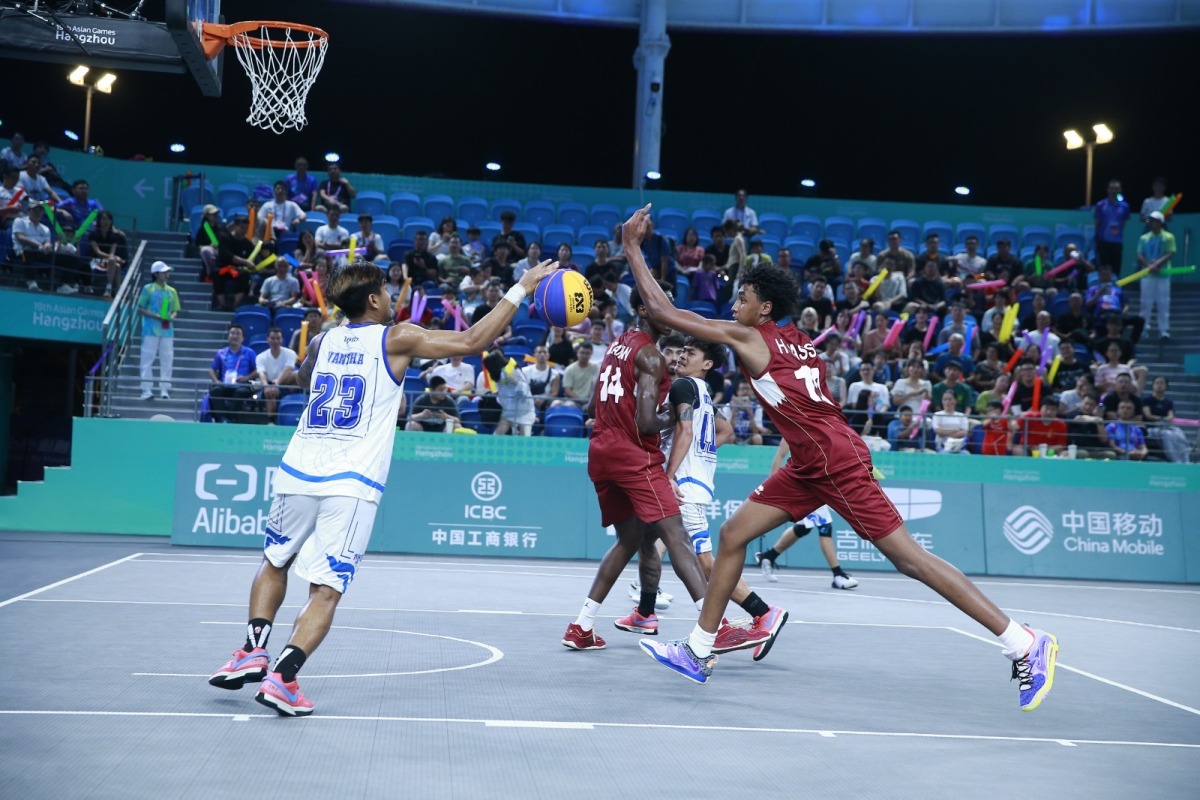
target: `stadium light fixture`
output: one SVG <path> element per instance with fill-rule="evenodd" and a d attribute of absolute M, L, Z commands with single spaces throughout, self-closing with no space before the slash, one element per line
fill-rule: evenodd
<path fill-rule="evenodd" d="M 85 111 L 85 121 L 83 139 L 83 149 L 86 153 L 90 147 L 90 132 L 93 94 L 97 91 L 111 95 L 117 75 L 107 72 L 103 74 L 93 82 L 87 82 L 86 77 L 90 71 L 89 67 L 80 65 L 69 73 L 68 80 L 71 84 L 85 88 L 87 92 Z"/>
<path fill-rule="evenodd" d="M 174 143 L 169 146 L 170 152 L 178 154 L 185 152 L 186 148 L 185 144 L 179 143 Z"/>
<path fill-rule="evenodd" d="M 500 162 L 490 161 L 485 164 L 486 169 L 491 172 L 497 172 L 502 169 Z"/>
<path fill-rule="evenodd" d="M 73 141 L 79 141 L 79 135 L 75 132 L 69 129 L 64 130 L 64 135 L 69 139 Z"/>
<path fill-rule="evenodd" d="M 85 86 L 84 78 L 90 70 L 87 66 L 78 66 L 69 74 L 68 78 L 69 82 L 78 86 Z"/>
<path fill-rule="evenodd" d="M 333 151 L 325 153 L 324 158 L 325 161 L 330 164 L 335 164 L 339 162 L 341 158 L 339 153 Z"/>
<path fill-rule="evenodd" d="M 800 184 L 802 187 L 811 189 L 816 187 L 816 180 L 809 178 L 805 178 L 800 181 Z"/>
<path fill-rule="evenodd" d="M 962 196 L 968 196 L 971 192 L 970 188 L 964 185 L 956 186 L 954 190 L 957 195 Z"/>
<path fill-rule="evenodd" d="M 1099 123 L 1093 126 L 1093 130 L 1096 135 L 1096 144 L 1102 144 L 1111 142 L 1114 137 L 1111 129 L 1105 123 Z"/>
<path fill-rule="evenodd" d="M 651 170 L 646 172 L 645 176 L 647 180 L 652 181 L 657 181 L 662 179 L 662 175 L 659 171 L 655 170 Z"/>
<path fill-rule="evenodd" d="M 95 85 L 96 90 L 107 94 L 111 94 L 113 85 L 118 77 L 112 73 L 104 73 L 97 81 Z"/>
<path fill-rule="evenodd" d="M 1091 126 L 1094 136 L 1094 140 L 1085 140 L 1079 132 L 1073 129 L 1064 131 L 1063 135 L 1066 140 L 1066 146 L 1068 150 L 1086 149 L 1086 164 L 1085 195 L 1084 208 L 1090 206 L 1092 193 L 1094 150 L 1097 145 L 1105 144 L 1113 141 L 1114 134 L 1111 128 L 1105 123 L 1097 123 Z"/>
<path fill-rule="evenodd" d="M 1067 149 L 1072 150 L 1082 148 L 1084 145 L 1084 141 L 1081 135 L 1076 130 L 1072 129 L 1063 132 L 1063 135 L 1066 140 L 1066 145 Z"/>

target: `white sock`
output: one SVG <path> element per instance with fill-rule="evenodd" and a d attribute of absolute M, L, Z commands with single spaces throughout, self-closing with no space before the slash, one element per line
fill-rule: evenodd
<path fill-rule="evenodd" d="M 711 653 L 714 642 L 716 637 L 716 633 L 709 633 L 703 630 L 698 623 L 688 637 L 688 643 L 696 657 L 702 659 L 707 658 Z"/>
<path fill-rule="evenodd" d="M 1011 660 L 1017 660 L 1022 658 L 1028 653 L 1034 642 L 1034 637 L 1029 630 L 1010 619 L 1005 631 L 997 637 L 1003 646 L 1003 654 Z"/>
<path fill-rule="evenodd" d="M 702 611 L 703 609 L 704 598 L 703 597 L 698 600 L 694 601 L 694 604 L 698 612 Z"/>
<path fill-rule="evenodd" d="M 583 631 L 587 632 L 593 630 L 594 626 L 595 617 L 602 603 L 592 600 L 589 597 L 585 602 L 581 611 L 575 622 Z"/>

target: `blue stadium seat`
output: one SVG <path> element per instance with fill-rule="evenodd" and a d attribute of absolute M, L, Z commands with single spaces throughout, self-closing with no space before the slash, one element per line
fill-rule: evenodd
<path fill-rule="evenodd" d="M 656 222 L 658 228 L 666 228 L 676 230 L 682 232 L 692 225 L 687 211 L 675 208 L 664 208 L 657 213 Z"/>
<path fill-rule="evenodd" d="M 404 219 L 402 229 L 402 237 L 406 239 L 414 239 L 417 232 L 422 230 L 426 233 L 430 233 L 437 227 L 434 219 L 427 217 L 416 216 Z"/>
<path fill-rule="evenodd" d="M 574 263 L 578 265 L 581 269 L 585 269 L 595 261 L 594 249 L 586 249 L 582 247 L 578 249 L 573 249 L 572 259 Z"/>
<path fill-rule="evenodd" d="M 543 436 L 558 437 L 576 438 L 584 436 L 586 431 L 584 414 L 581 409 L 573 405 L 560 405 L 551 407 L 546 410 L 543 422 Z"/>
<path fill-rule="evenodd" d="M 1053 242 L 1053 238 L 1051 230 L 1047 227 L 1043 226 L 1034 225 L 1032 226 L 1026 226 L 1022 231 L 1020 243 L 1022 247 L 1035 247 L 1039 244 L 1044 244 L 1050 246 Z"/>
<path fill-rule="evenodd" d="M 795 237 L 800 237 L 816 241 L 822 238 L 823 230 L 823 224 L 820 218 L 812 215 L 797 215 L 792 217 L 791 224 L 791 235 Z"/>
<path fill-rule="evenodd" d="M 296 426 L 307 405 L 308 396 L 303 394 L 291 394 L 280 398 L 276 414 L 276 421 L 279 426 Z"/>
<path fill-rule="evenodd" d="M 595 242 L 601 240 L 607 241 L 609 236 L 609 231 L 602 226 L 586 225 L 578 229 L 576 239 L 577 243 L 580 248 L 594 249 Z"/>
<path fill-rule="evenodd" d="M 502 228 L 501 223 L 489 220 L 486 220 L 476 224 L 480 231 L 480 239 L 490 250 L 492 239 L 501 232 Z"/>
<path fill-rule="evenodd" d="M 548 225 L 554 224 L 555 218 L 555 210 L 553 204 L 543 201 L 529 201 L 525 206 L 523 216 L 524 221 L 534 224 L 543 229 Z"/>
<path fill-rule="evenodd" d="M 575 232 L 573 228 L 565 225 L 550 224 L 543 227 L 541 246 L 547 257 L 552 257 L 560 244 L 565 243 L 571 245 L 574 249 L 575 241 Z"/>
<path fill-rule="evenodd" d="M 638 210 L 643 206 L 641 205 L 636 205 L 634 206 L 628 206 L 624 209 L 621 220 L 622 222 L 628 219 Z"/>
<path fill-rule="evenodd" d="M 547 335 L 549 330 L 549 325 L 544 320 L 529 318 L 521 322 L 512 324 L 513 336 L 524 336 L 531 348 L 541 344 L 545 341 Z"/>
<path fill-rule="evenodd" d="M 893 220 L 888 230 L 894 229 L 899 231 L 901 235 L 901 242 L 902 246 L 915 252 L 920 249 L 919 243 L 921 238 L 920 234 L 921 228 L 916 221 L 904 219 Z"/>
<path fill-rule="evenodd" d="M 1086 250 L 1087 238 L 1083 230 L 1068 228 L 1059 228 L 1054 238 L 1053 249 L 1056 251 L 1063 249 L 1068 243 L 1073 243 L 1078 247 Z"/>
<path fill-rule="evenodd" d="M 222 184 L 218 187 L 216 205 L 222 208 L 239 207 L 245 207 L 250 197 L 250 192 L 248 188 L 242 184 L 232 183 L 227 184 Z"/>
<path fill-rule="evenodd" d="M 403 389 L 407 402 L 407 408 L 411 414 L 411 411 L 414 401 L 424 393 L 428 387 L 427 382 L 418 376 L 417 376 L 406 375 L 403 381 Z"/>
<path fill-rule="evenodd" d="M 319 227 L 328 223 L 327 215 L 323 212 L 314 211 L 310 211 L 306 213 L 306 219 L 298 225 L 297 232 L 307 231 L 314 232 Z"/>
<path fill-rule="evenodd" d="M 398 219 L 403 220 L 421 215 L 422 209 L 420 197 L 416 193 L 406 192 L 398 192 L 392 194 L 388 199 L 388 209 L 391 215 Z"/>
<path fill-rule="evenodd" d="M 211 203 L 215 203 L 216 199 L 216 195 L 213 184 L 205 180 L 203 193 L 198 185 L 189 186 L 182 189 L 180 195 L 180 208 L 185 209 L 189 209 Z"/>
<path fill-rule="evenodd" d="M 845 266 L 849 261 L 851 252 L 851 248 L 848 242 L 837 239 L 831 239 L 835 250 L 841 263 Z"/>
<path fill-rule="evenodd" d="M 764 253 L 770 256 L 773 260 L 777 260 L 778 256 L 778 252 L 782 244 L 782 239 L 773 236 L 765 235 L 760 238 L 763 244 L 763 249 Z"/>
<path fill-rule="evenodd" d="M 1022 245 L 1018 229 L 1014 226 L 1005 224 L 997 224 L 990 227 L 987 237 L 987 245 L 995 244 L 999 239 L 1004 238 L 1009 240 L 1015 250 Z M 979 240 L 983 241 L 982 235 Z"/>
<path fill-rule="evenodd" d="M 399 220 L 387 214 L 373 217 L 372 224 L 372 230 L 380 235 L 385 245 L 385 246 L 390 242 L 402 237 L 402 228 Z M 352 231 L 357 232 L 359 226 L 346 226 Z"/>
<path fill-rule="evenodd" d="M 836 240 L 840 240 L 848 243 L 855 238 L 856 229 L 854 223 L 851 219 L 844 217 L 829 217 L 824 221 L 825 229 L 825 238 Z"/>
<path fill-rule="evenodd" d="M 795 236 L 791 236 L 784 240 L 783 246 L 789 249 L 792 257 L 792 262 L 794 266 L 801 269 L 807 259 L 813 256 L 816 252 L 816 242 L 811 238 Z"/>
<path fill-rule="evenodd" d="M 614 227 L 622 221 L 620 208 L 614 205 L 606 204 L 594 204 L 591 209 L 590 224 L 596 226 L 604 227 L 610 234 Z"/>
<path fill-rule="evenodd" d="M 382 192 L 374 191 L 361 191 L 356 196 L 352 205 L 355 217 L 362 214 L 370 214 L 374 220 L 388 213 L 388 205 L 386 196 Z"/>
<path fill-rule="evenodd" d="M 423 206 L 423 215 L 432 219 L 438 221 L 447 216 L 454 216 L 455 212 L 455 204 L 453 198 L 447 195 L 430 195 L 425 198 Z"/>
<path fill-rule="evenodd" d="M 717 211 L 710 209 L 700 209 L 693 212 L 691 219 L 692 225 L 699 230 L 710 231 L 712 227 L 717 226 L 722 224 L 722 215 Z"/>
<path fill-rule="evenodd" d="M 865 237 L 870 238 L 875 242 L 876 252 L 881 251 L 886 245 L 886 235 L 889 228 L 884 220 L 876 218 L 864 218 L 859 221 L 857 228 L 857 238 L 861 239 Z"/>
<path fill-rule="evenodd" d="M 469 225 L 478 223 L 488 218 L 489 207 L 487 202 L 484 198 L 476 197 L 465 197 L 458 200 L 457 211 L 458 218 Z"/>
<path fill-rule="evenodd" d="M 960 244 L 964 245 L 967 237 L 973 235 L 978 239 L 981 249 L 985 249 L 987 245 L 994 243 L 994 239 L 989 239 L 982 224 L 971 222 L 967 222 L 957 225 L 956 230 L 954 244 Z"/>
<path fill-rule="evenodd" d="M 581 203 L 569 202 L 564 202 L 559 204 L 557 217 L 558 224 L 568 226 L 575 230 L 577 230 L 588 223 L 590 216 L 590 211 L 587 206 Z"/>
<path fill-rule="evenodd" d="M 656 232 L 672 242 L 676 245 L 682 240 L 682 232 L 672 228 L 656 227 Z"/>
<path fill-rule="evenodd" d="M 291 337 L 298 328 L 303 320 L 306 310 L 301 308 L 280 308 L 275 311 L 273 325 L 280 328 L 283 332 L 284 346 L 290 343 Z"/>
<path fill-rule="evenodd" d="M 682 309 L 688 308 L 690 301 L 690 295 L 691 287 L 689 278 L 682 274 L 677 273 L 675 281 L 675 307 Z"/>
<path fill-rule="evenodd" d="M 1065 292 L 1059 292 L 1052 300 L 1049 307 L 1053 320 L 1057 321 L 1061 316 L 1069 310 L 1069 294 Z"/>
<path fill-rule="evenodd" d="M 939 236 L 942 247 L 947 248 L 951 247 L 954 242 L 954 229 L 949 223 L 941 221 L 927 221 L 923 227 L 920 244 L 923 245 L 927 236 L 934 234 Z"/>
<path fill-rule="evenodd" d="M 1019 256 L 1023 262 L 1027 261 L 1033 258 L 1036 252 L 1036 247 L 1032 246 L 1022 247 L 1019 252 Z"/>
<path fill-rule="evenodd" d="M 279 237 L 276 246 L 276 251 L 280 256 L 294 253 L 299 246 L 299 235 L 294 233 L 289 233 Z"/>
<path fill-rule="evenodd" d="M 245 344 L 246 348 L 253 352 L 256 356 L 269 349 L 269 345 L 266 335 L 262 336 L 256 336 L 255 338 L 248 340 Z"/>
<path fill-rule="evenodd" d="M 398 239 L 387 243 L 387 256 L 393 262 L 402 262 L 407 252 L 413 248 L 413 241 L 405 239 Z"/>
<path fill-rule="evenodd" d="M 774 237 L 781 241 L 788 236 L 789 229 L 788 220 L 784 215 L 772 213 L 759 214 L 759 227 L 763 229 L 764 235 Z"/>
<path fill-rule="evenodd" d="M 210 244 L 205 234 L 202 240 L 197 238 L 200 234 L 200 230 L 203 220 L 203 212 L 204 206 L 198 205 L 191 209 L 189 216 L 189 232 L 193 241 L 199 244 L 206 245 Z M 11 240 L 11 236 L 8 236 L 7 239 Z"/>
<path fill-rule="evenodd" d="M 500 214 L 507 210 L 513 211 L 517 216 L 517 220 L 522 220 L 523 209 L 520 201 L 508 198 L 500 198 L 492 201 L 491 208 L 490 219 L 497 222 L 500 220 Z"/>
<path fill-rule="evenodd" d="M 231 322 L 241 325 L 244 331 L 246 341 L 249 342 L 260 338 L 265 340 L 271 321 L 270 311 L 264 307 L 251 305 L 239 308 L 234 314 Z"/>
<path fill-rule="evenodd" d="M 237 204 L 229 206 L 223 206 L 221 209 L 221 215 L 226 220 L 231 220 L 238 216 L 248 216 L 248 209 L 245 204 Z"/>
<path fill-rule="evenodd" d="M 714 303 L 706 301 L 693 301 L 688 303 L 687 308 L 691 311 L 704 317 L 711 319 L 716 319 L 718 310 Z"/>
<path fill-rule="evenodd" d="M 540 243 L 541 239 L 541 231 L 539 226 L 526 222 L 518 222 L 513 224 L 513 230 L 518 231 L 524 235 L 527 245 L 532 242 L 536 241 Z"/>

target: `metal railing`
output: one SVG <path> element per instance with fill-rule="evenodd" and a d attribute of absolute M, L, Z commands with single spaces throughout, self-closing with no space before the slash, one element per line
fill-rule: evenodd
<path fill-rule="evenodd" d="M 136 308 L 142 277 L 142 265 L 146 242 L 142 240 L 127 268 L 122 282 L 102 323 L 102 354 L 85 379 L 85 393 L 83 407 L 85 417 L 99 416 L 106 417 L 112 416 L 112 399 L 115 380 L 128 353 L 133 336 L 140 326 L 140 316 Z"/>

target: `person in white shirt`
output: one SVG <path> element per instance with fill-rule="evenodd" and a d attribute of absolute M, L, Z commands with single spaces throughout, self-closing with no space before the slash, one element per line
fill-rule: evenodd
<path fill-rule="evenodd" d="M 967 452 L 964 448 L 970 425 L 969 419 L 961 412 L 956 411 L 957 399 L 952 391 L 945 391 L 942 397 L 943 410 L 936 412 L 933 416 L 932 424 L 934 429 L 936 446 L 938 451 L 952 453 Z"/>
<path fill-rule="evenodd" d="M 300 391 L 296 386 L 295 371 L 298 361 L 297 352 L 283 346 L 283 331 L 277 327 L 271 327 L 268 332 L 268 349 L 256 356 L 256 368 L 263 385 L 261 396 L 264 401 L 268 422 L 273 424 L 279 399 L 282 395 Z"/>
<path fill-rule="evenodd" d="M 867 435 L 870 431 L 868 425 L 881 427 L 886 430 L 886 421 L 882 417 L 889 409 L 889 393 L 886 385 L 874 381 L 875 367 L 873 362 L 863 361 L 859 369 L 861 379 L 850 384 L 847 394 L 845 408 L 854 412 L 846 414 L 852 426 L 862 434 Z"/>
<path fill-rule="evenodd" d="M 386 247 L 381 235 L 373 230 L 373 216 L 365 213 L 358 216 L 359 231 L 356 235 L 356 247 L 366 247 L 366 254 L 362 257 L 366 260 L 372 260 L 378 255 L 386 252 Z M 353 254 L 349 254 L 352 261 L 357 257 Z"/>
<path fill-rule="evenodd" d="M 11 145 L 0 151 L 0 169 L 6 166 L 10 166 L 17 169 L 23 168 L 29 155 L 22 151 L 26 140 L 21 132 L 13 132 L 11 139 Z"/>
<path fill-rule="evenodd" d="M 266 278 L 260 290 L 260 304 L 272 309 L 293 306 L 300 298 L 300 284 L 297 278 L 289 274 L 290 264 L 286 260 L 278 259 L 275 263 L 275 274 Z"/>
<path fill-rule="evenodd" d="M 38 204 L 31 205 L 27 216 L 18 217 L 13 223 L 11 236 L 13 253 L 25 266 L 27 286 L 32 292 L 41 290 L 36 279 L 39 271 L 37 265 L 49 264 L 53 251 L 50 229 L 42 221 L 44 217 L 44 207 Z"/>
<path fill-rule="evenodd" d="M 965 280 L 983 273 L 988 259 L 978 254 L 979 239 L 973 235 L 969 235 L 964 241 L 966 252 L 954 255 L 953 260 L 957 266 L 959 276 Z"/>
<path fill-rule="evenodd" d="M 283 180 L 275 182 L 273 189 L 275 197 L 261 206 L 258 213 L 258 218 L 265 226 L 265 221 L 268 215 L 272 215 L 272 228 L 277 237 L 297 229 L 300 224 L 306 219 L 306 214 L 295 202 L 287 198 L 287 185 Z"/>
<path fill-rule="evenodd" d="M 932 385 L 930 381 L 924 378 L 925 372 L 925 366 L 922 361 L 914 359 L 907 362 L 904 370 L 905 376 L 895 382 L 891 394 L 892 404 L 898 408 L 907 405 L 918 408 L 923 400 L 930 400 L 932 396 Z"/>
<path fill-rule="evenodd" d="M 24 189 L 29 200 L 33 203 L 38 203 L 49 200 L 56 206 L 62 201 L 61 197 L 51 188 L 45 177 L 39 173 L 40 165 L 40 158 L 31 155 L 25 163 L 25 168 L 18 180 L 20 187 Z"/>
<path fill-rule="evenodd" d="M 474 390 L 476 377 L 474 367 L 470 364 L 464 363 L 462 356 L 452 356 L 449 361 L 434 365 L 426 370 L 421 377 L 428 381 L 430 377 L 437 376 L 442 378 L 446 381 L 447 391 L 454 393 L 469 393 Z"/>
<path fill-rule="evenodd" d="M 735 205 L 725 210 L 722 220 L 732 220 L 737 222 L 741 231 L 754 233 L 759 231 L 756 212 L 746 204 L 748 195 L 745 189 L 739 189 L 735 195 Z"/>
<path fill-rule="evenodd" d="M 1060 337 L 1051 331 L 1052 316 L 1050 312 L 1043 310 L 1037 314 L 1036 319 L 1037 330 L 1028 332 L 1028 335 L 1021 338 L 1018 347 L 1028 350 L 1031 344 L 1037 344 L 1045 356 L 1047 365 L 1059 354 Z M 1044 333 L 1046 344 L 1042 347 Z"/>
<path fill-rule="evenodd" d="M 341 211 L 335 207 L 330 209 L 328 213 L 328 222 L 316 229 L 314 236 L 317 246 L 325 251 L 343 249 L 348 247 L 350 234 L 346 228 L 340 225 Z"/>
<path fill-rule="evenodd" d="M 535 401 L 535 406 L 542 412 L 549 404 L 552 398 L 558 397 L 561 383 L 561 371 L 549 363 L 549 350 L 545 344 L 535 346 L 533 354 L 536 362 L 520 369 L 529 381 L 530 389 Z"/>
<path fill-rule="evenodd" d="M 1154 179 L 1152 186 L 1152 194 L 1143 201 L 1140 212 L 1140 216 L 1143 223 L 1148 223 L 1149 217 L 1152 212 L 1157 211 L 1162 212 L 1170 198 L 1166 194 L 1166 183 L 1164 178 L 1160 177 Z"/>
<path fill-rule="evenodd" d="M 535 267 L 540 260 L 541 253 L 540 244 L 535 241 L 529 243 L 526 257 L 517 262 L 513 267 L 513 281 L 519 281 L 521 276 L 529 269 Z"/>
<path fill-rule="evenodd" d="M 846 266 L 846 277 L 852 276 L 855 263 L 862 263 L 867 265 L 869 275 L 874 275 L 876 272 L 877 257 L 874 252 L 875 241 L 869 237 L 863 237 L 860 241 L 859 250 L 852 254 L 848 260 Z"/>

